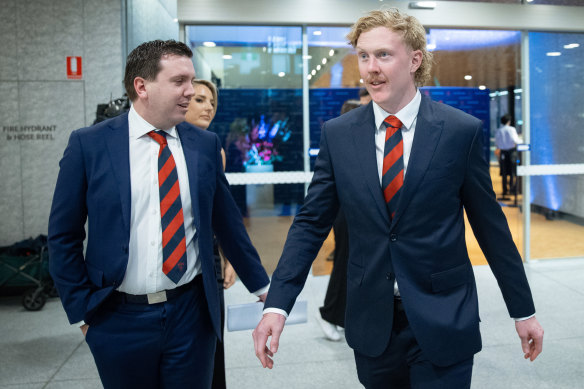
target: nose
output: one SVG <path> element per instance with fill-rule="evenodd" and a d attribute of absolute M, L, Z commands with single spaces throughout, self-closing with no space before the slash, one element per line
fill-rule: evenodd
<path fill-rule="evenodd" d="M 193 84 L 190 82 L 186 84 L 188 85 L 187 86 L 185 90 L 185 97 L 188 97 L 189 100 L 194 96 L 195 92 Z"/>
<path fill-rule="evenodd" d="M 379 65 L 377 59 L 375 56 L 371 56 L 367 64 L 367 71 L 370 73 L 378 73 L 379 71 Z"/>

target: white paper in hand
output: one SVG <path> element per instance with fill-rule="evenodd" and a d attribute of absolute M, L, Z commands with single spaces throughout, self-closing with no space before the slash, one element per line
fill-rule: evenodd
<path fill-rule="evenodd" d="M 262 301 L 253 303 L 230 305 L 227 308 L 227 331 L 233 331 L 246 330 L 255 328 L 261 319 L 263 314 L 263 305 Z M 295 304 L 286 321 L 286 325 L 293 324 L 303 323 L 307 322 L 307 300 L 298 300 Z"/>

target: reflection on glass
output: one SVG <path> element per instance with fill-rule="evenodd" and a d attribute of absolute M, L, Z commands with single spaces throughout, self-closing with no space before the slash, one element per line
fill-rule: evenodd
<path fill-rule="evenodd" d="M 584 112 L 580 103 L 584 98 L 584 90 L 582 82 L 584 78 L 584 34 L 570 33 L 529 33 L 531 107 L 531 165 L 580 164 L 584 161 L 584 138 L 582 130 L 584 126 Z M 545 175 L 531 178 L 531 195 L 530 202 L 535 214 L 532 218 L 532 256 L 538 258 L 584 255 L 584 247 L 580 246 L 584 222 L 584 176 L 575 174 Z M 536 235 L 538 218 L 547 221 L 548 233 L 540 236 Z M 548 248 L 555 249 L 553 256 L 537 244 L 546 244 Z M 563 230 L 562 234 L 557 236 L 554 231 Z M 569 173 L 568 167 L 564 173 Z M 579 235 L 572 235 L 577 231 Z"/>
<path fill-rule="evenodd" d="M 194 61 L 197 77 L 211 80 L 219 86 L 219 109 L 210 130 L 216 132 L 227 147 L 227 172 L 303 170 L 302 159 L 302 100 L 301 96 L 302 78 L 302 31 L 300 27 L 256 26 L 188 26 L 186 30 L 187 40 L 194 52 Z"/>

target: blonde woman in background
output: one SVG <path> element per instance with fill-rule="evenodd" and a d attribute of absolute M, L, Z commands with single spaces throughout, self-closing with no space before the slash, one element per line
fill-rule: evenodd
<path fill-rule="evenodd" d="M 218 99 L 217 89 L 214 84 L 206 80 L 197 79 L 193 81 L 195 93 L 190 102 L 186 115 L 185 120 L 190 123 L 202 129 L 206 130 L 210 125 L 217 111 Z M 235 282 L 236 273 L 228 260 L 221 256 L 217 240 L 215 243 L 214 249 L 215 255 L 218 283 L 221 298 L 222 320 L 222 331 L 224 320 L 224 306 L 223 289 L 227 289 L 232 286 Z M 215 363 L 212 388 L 217 389 L 226 388 L 224 356 L 224 349 L 222 341 L 218 341 L 215 356 Z M 226 159 L 224 150 L 222 149 L 223 166 L 225 169 Z"/>

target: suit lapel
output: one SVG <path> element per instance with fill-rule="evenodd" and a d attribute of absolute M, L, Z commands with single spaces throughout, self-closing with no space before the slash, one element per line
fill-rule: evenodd
<path fill-rule="evenodd" d="M 376 155 L 375 140 L 375 122 L 373 110 L 373 106 L 370 102 L 363 112 L 351 125 L 351 130 L 355 147 L 355 151 L 361 167 L 362 172 L 362 176 L 365 180 L 373 197 L 375 204 L 383 217 L 389 224 L 389 218 L 387 208 L 383 196 L 379 179 Z"/>
<path fill-rule="evenodd" d="M 399 219 L 406 209 L 411 199 L 415 194 L 420 183 L 427 169 L 435 151 L 443 129 L 443 121 L 438 118 L 434 117 L 432 106 L 433 102 L 429 98 L 422 94 L 422 99 L 417 119 L 414 138 L 408 163 L 408 167 L 398 204 L 395 217 L 392 221 L 392 226 L 396 225 Z"/>
<path fill-rule="evenodd" d="M 200 229 L 200 214 L 199 203 L 197 194 L 199 193 L 199 185 L 198 178 L 200 175 L 198 171 L 199 165 L 198 161 L 199 157 L 199 151 L 197 145 L 199 144 L 198 139 L 199 134 L 194 130 L 181 123 L 176 126 L 177 132 L 180 139 L 186 163 L 189 180 L 189 186 L 194 223 L 197 231 Z"/>
<path fill-rule="evenodd" d="M 130 171 L 129 148 L 129 135 L 128 114 L 126 113 L 111 120 L 109 124 L 110 133 L 105 138 L 110 159 L 113 171 L 120 193 L 120 199 L 122 207 L 122 216 L 124 224 L 129 235 L 130 228 L 131 208 L 131 186 Z"/>

